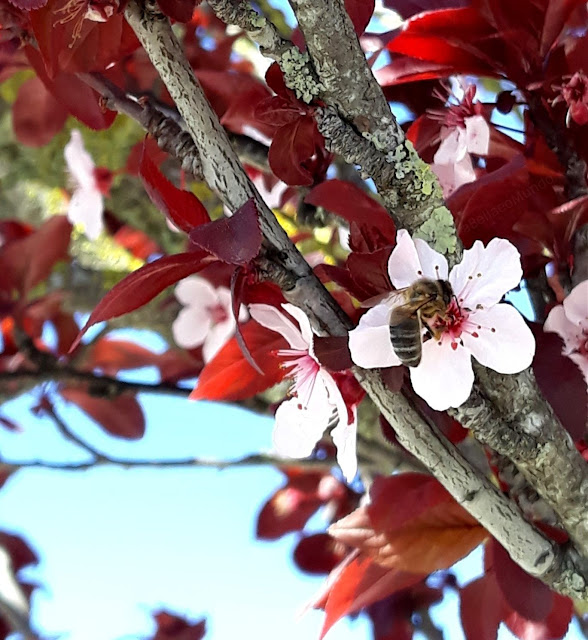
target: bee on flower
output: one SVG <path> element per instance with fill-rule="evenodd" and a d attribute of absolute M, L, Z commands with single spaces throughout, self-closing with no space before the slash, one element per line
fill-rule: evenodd
<path fill-rule="evenodd" d="M 397 243 L 388 261 L 388 271 L 391 282 L 396 289 L 409 288 L 424 280 L 439 283 L 437 296 L 444 298 L 445 306 L 425 321 L 419 331 L 422 342 L 422 353 L 417 365 L 409 368 L 413 388 L 433 409 L 442 410 L 462 405 L 470 395 L 474 380 L 471 356 L 483 365 L 504 374 L 517 373 L 529 367 L 534 356 L 535 342 L 532 333 L 522 317 L 513 306 L 500 302 L 505 293 L 517 286 L 522 276 L 519 252 L 508 240 L 495 238 L 485 247 L 479 240 L 464 253 L 462 261 L 449 272 L 447 259 L 419 239 L 412 239 L 407 231 L 401 229 L 397 236 Z M 390 338 L 391 319 L 398 304 L 397 297 L 393 295 L 368 310 L 361 318 L 358 326 L 349 333 L 349 344 L 352 360 L 361 367 L 370 368 L 397 366 L 403 364 Z"/>

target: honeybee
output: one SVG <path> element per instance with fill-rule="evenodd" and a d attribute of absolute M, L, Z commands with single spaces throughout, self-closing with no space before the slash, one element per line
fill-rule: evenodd
<path fill-rule="evenodd" d="M 390 298 L 393 304 L 398 300 L 398 305 L 393 308 L 390 317 L 390 337 L 394 351 L 403 364 L 410 367 L 417 367 L 421 360 L 422 348 L 422 335 L 423 323 L 431 335 L 437 339 L 439 332 L 434 323 L 437 318 L 443 320 L 454 295 L 450 283 L 444 280 L 420 279 L 409 287 L 395 291 Z"/>

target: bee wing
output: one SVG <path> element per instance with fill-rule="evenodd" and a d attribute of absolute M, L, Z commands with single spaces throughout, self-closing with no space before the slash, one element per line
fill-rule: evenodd
<path fill-rule="evenodd" d="M 381 294 L 367 299 L 359 305 L 363 308 L 370 308 L 382 303 L 386 303 L 392 306 L 401 305 L 404 301 L 404 292 L 407 290 L 404 288 Z"/>

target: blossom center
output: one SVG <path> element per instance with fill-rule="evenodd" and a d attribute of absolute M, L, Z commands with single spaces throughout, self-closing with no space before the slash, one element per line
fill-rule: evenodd
<path fill-rule="evenodd" d="M 447 336 L 452 342 L 453 349 L 457 348 L 457 342 L 461 335 L 464 329 L 464 324 L 469 317 L 469 313 L 462 309 L 455 300 L 452 300 L 443 316 L 437 316 L 432 327 L 433 332 L 435 336 L 442 335 L 437 339 L 442 340 L 443 336 Z"/>
<path fill-rule="evenodd" d="M 214 325 L 225 322 L 229 319 L 229 315 L 226 309 L 219 303 L 215 304 L 217 305 L 207 306 L 207 311 Z"/>
<path fill-rule="evenodd" d="M 286 358 L 287 361 L 282 364 L 283 367 L 290 369 L 286 375 L 293 380 L 292 393 L 298 397 L 302 406 L 305 407 L 309 404 L 316 379 L 320 369 L 320 365 L 316 359 L 311 356 L 309 352 L 292 349 L 285 349 L 277 352 L 277 356 Z"/>

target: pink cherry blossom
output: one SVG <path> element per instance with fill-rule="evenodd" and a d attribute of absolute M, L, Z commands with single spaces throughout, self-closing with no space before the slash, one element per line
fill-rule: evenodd
<path fill-rule="evenodd" d="M 351 482 L 357 472 L 356 447 L 356 413 L 352 410 L 353 418 L 350 422 L 345 401 L 335 381 L 329 372 L 321 366 L 314 353 L 313 346 L 313 333 L 307 316 L 298 308 L 290 304 L 282 305 L 283 309 L 297 322 L 298 326 L 276 308 L 265 304 L 252 304 L 249 308 L 253 318 L 263 326 L 284 335 L 291 348 L 279 351 L 278 356 L 284 358 L 284 367 L 289 369 L 288 375 L 293 381 L 291 393 L 294 397 L 283 402 L 276 411 L 273 441 L 276 452 L 286 457 L 299 458 L 309 456 L 326 428 L 338 421 L 331 434 L 337 449 L 337 460 L 345 477 Z"/>
<path fill-rule="evenodd" d="M 476 91 L 476 85 L 469 85 L 464 88 L 464 95 L 459 104 L 452 104 L 442 111 L 432 111 L 428 115 L 435 119 L 443 118 L 443 126 L 441 130 L 441 143 L 435 155 L 431 168 L 437 176 L 442 187 L 445 198 L 449 197 L 454 191 L 462 185 L 474 181 L 476 176 L 470 154 L 484 155 L 488 153 L 490 138 L 490 128 L 485 118 L 482 114 L 482 105 L 478 102 L 474 102 Z"/>
<path fill-rule="evenodd" d="M 397 244 L 389 258 L 388 271 L 392 284 L 397 289 L 405 288 L 422 278 L 448 280 L 455 296 L 443 321 L 438 318 L 435 328 L 442 333 L 438 339 L 425 340 L 422 347 L 422 358 L 419 366 L 410 368 L 411 381 L 414 389 L 433 409 L 442 410 L 462 405 L 470 395 L 474 379 L 471 356 L 485 366 L 505 374 L 517 373 L 530 366 L 535 350 L 534 338 L 522 317 L 511 305 L 500 303 L 502 296 L 519 283 L 522 273 L 519 253 L 508 240 L 494 238 L 486 247 L 478 240 L 470 249 L 465 251 L 462 262 L 449 272 L 446 259 L 419 239 L 412 240 L 407 230 L 400 230 L 397 236 Z M 388 298 L 367 311 L 360 320 L 358 327 L 349 333 L 349 343 L 352 359 L 357 365 L 367 368 L 396 366 L 400 364 L 390 341 L 389 322 L 391 311 L 398 303 L 398 295 Z"/>
<path fill-rule="evenodd" d="M 204 361 L 209 362 L 235 333 L 236 325 L 232 309 L 231 292 L 225 287 L 214 288 L 205 278 L 195 275 L 184 279 L 176 286 L 175 293 L 176 297 L 184 307 L 180 312 L 172 325 L 172 332 L 176 343 L 180 346 L 189 349 L 203 345 L 202 352 Z M 239 312 L 239 322 L 247 319 L 248 315 L 245 307 L 241 304 Z"/>
<path fill-rule="evenodd" d="M 68 206 L 67 217 L 74 224 L 82 225 L 88 238 L 95 241 L 103 231 L 103 213 L 104 209 L 103 196 L 108 193 L 112 176 L 111 172 L 106 169 L 96 167 L 91 157 L 85 148 L 81 134 L 78 130 L 72 130 L 70 141 L 65 145 L 64 155 L 68 170 L 75 187 Z"/>
<path fill-rule="evenodd" d="M 565 299 L 562 305 L 558 305 L 551 310 L 544 325 L 544 332 L 554 332 L 560 335 L 564 342 L 563 353 L 576 363 L 588 384 L 588 281 L 583 281 L 575 287 Z"/>

